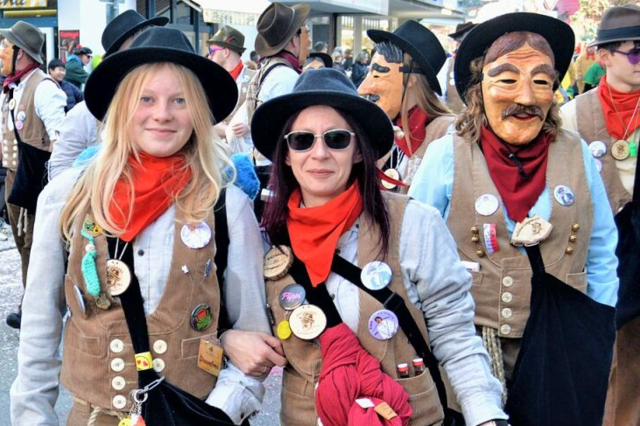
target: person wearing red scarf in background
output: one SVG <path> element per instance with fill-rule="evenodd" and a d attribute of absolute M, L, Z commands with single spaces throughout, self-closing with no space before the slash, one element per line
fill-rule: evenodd
<path fill-rule="evenodd" d="M 437 75 L 445 63 L 446 54 L 436 36 L 424 26 L 414 21 L 407 21 L 392 33 L 380 30 L 368 30 L 367 34 L 376 43 L 369 73 L 358 89 L 359 94 L 374 102 L 381 107 L 397 127 L 394 147 L 380 162 L 381 167 L 385 174 L 381 183 L 388 189 L 406 192 L 430 142 L 443 136 L 452 124 L 454 117 L 442 103 L 437 95 L 442 93 Z"/>
<path fill-rule="evenodd" d="M 2 132 L 0 155 L 3 167 L 7 168 L 6 186 L 4 194 L 7 205 L 8 216 L 17 250 L 20 254 L 22 282 L 25 289 L 27 282 L 27 272 L 32 244 L 36 200 L 46 181 L 46 168 L 45 163 L 49 158 L 54 143 L 58 138 L 57 132 L 65 116 L 63 100 L 66 96 L 55 81 L 38 68 L 45 62 L 41 50 L 45 40 L 44 34 L 36 27 L 23 21 L 19 21 L 9 29 L 0 30 L 0 59 L 2 63 L 1 73 L 5 76 L 0 102 L 2 106 L 0 125 Z M 20 328 L 22 303 L 17 311 L 7 316 L 7 324 L 13 328 Z"/>
<path fill-rule="evenodd" d="M 419 350 L 406 338 L 403 318 L 410 317 L 424 339 L 431 342 L 435 358 L 431 367 L 437 369 L 438 360 L 446 371 L 468 426 L 493 425 L 507 418 L 500 406 L 501 385 L 491 376 L 488 357 L 472 325 L 473 305 L 469 291 L 471 280 L 460 261 L 445 225 L 435 210 L 401 195 L 381 190 L 375 163 L 391 149 L 393 128 L 382 109 L 359 96 L 350 79 L 335 69 L 322 69 L 301 74 L 292 93 L 267 102 L 257 109 L 251 126 L 256 148 L 274 163 L 270 185 L 275 196 L 267 203 L 263 223 L 273 247 L 264 259 L 268 308 L 273 314 L 273 330 L 281 340 L 288 361 L 283 378 L 281 421 L 284 426 L 316 426 L 437 425 L 443 420 L 443 409 L 431 374 L 411 365 Z M 380 302 L 376 295 L 384 291 L 394 291 L 407 308 L 407 315 L 394 318 L 394 308 Z M 398 372 L 398 364 L 408 363 L 407 378 Z M 371 273 L 377 266 L 388 269 L 388 274 Z M 389 406 L 386 411 L 378 415 L 374 409 Z M 349 275 L 348 269 L 362 271 Z"/>
<path fill-rule="evenodd" d="M 221 66 L 229 72 L 236 82 L 238 89 L 238 101 L 233 111 L 226 119 L 214 126 L 215 131 L 231 145 L 234 152 L 237 152 L 235 138 L 250 138 L 250 130 L 247 121 L 246 107 L 244 104 L 249 84 L 256 71 L 247 68 L 242 61 L 241 56 L 245 50 L 244 43 L 245 37 L 241 32 L 230 26 L 224 25 L 208 40 L 209 46 L 209 59 Z M 235 121 L 234 119 L 236 114 L 242 108 L 242 112 Z M 232 120 L 235 122 L 230 126 Z"/>
<path fill-rule="evenodd" d="M 608 9 L 603 16 L 597 38 L 591 45 L 597 48 L 596 57 L 606 70 L 598 87 L 578 97 L 561 108 L 563 126 L 567 129 L 577 131 L 590 147 L 601 174 L 614 215 L 618 214 L 632 199 L 640 138 L 640 7 L 632 4 Z M 611 377 L 606 421 L 606 425 L 619 425 L 638 424 L 640 420 L 640 404 L 638 400 L 640 377 L 640 360 L 637 355 L 640 350 L 640 320 L 637 318 L 618 330 L 615 359 Z M 635 251 L 624 250 L 618 256 L 633 256 L 634 262 L 638 261 Z M 621 277 L 634 272 L 624 270 L 619 273 Z M 626 302 L 621 292 L 621 303 Z"/>
<path fill-rule="evenodd" d="M 554 102 L 554 91 L 570 64 L 574 37 L 572 29 L 560 20 L 532 13 L 512 13 L 495 18 L 475 27 L 463 41 L 458 51 L 455 72 L 457 88 L 467 106 L 456 122 L 456 133 L 431 143 L 408 195 L 439 209 L 453 234 L 461 257 L 473 275 L 472 293 L 476 304 L 475 324 L 490 353 L 494 373 L 511 392 L 513 373 L 525 328 L 531 313 L 531 269 L 523 245 L 538 245 L 550 274 L 599 303 L 611 307 L 616 305 L 618 285 L 615 251 L 617 233 L 602 181 L 589 150 L 576 134 L 561 130 L 558 109 Z M 571 341 L 575 336 L 564 336 L 564 341 Z"/>

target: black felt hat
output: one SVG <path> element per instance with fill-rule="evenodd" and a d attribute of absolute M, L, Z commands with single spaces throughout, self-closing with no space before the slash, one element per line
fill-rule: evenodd
<path fill-rule="evenodd" d="M 166 62 L 184 66 L 194 73 L 203 87 L 216 123 L 224 120 L 232 111 L 236 105 L 238 94 L 237 86 L 233 78 L 225 69 L 206 58 L 196 54 L 191 44 L 184 34 L 179 30 L 160 27 L 152 27 L 141 34 L 136 38 L 129 49 L 117 52 L 102 61 L 90 75 L 85 88 L 85 101 L 90 112 L 98 119 L 103 119 L 120 83 L 129 72 L 141 65 Z"/>
<path fill-rule="evenodd" d="M 331 57 L 331 56 L 326 53 L 320 52 L 312 52 L 308 53 L 307 64 L 311 58 L 318 59 L 322 62 L 326 68 L 332 68 L 333 66 L 333 61 Z"/>
<path fill-rule="evenodd" d="M 117 51 L 127 39 L 143 28 L 153 26 L 164 27 L 170 20 L 165 17 L 157 17 L 147 20 L 140 14 L 134 10 L 127 10 L 112 20 L 106 27 L 102 35 L 101 42 L 105 52 L 103 59 Z"/>
<path fill-rule="evenodd" d="M 634 4 L 628 4 L 623 6 L 613 7 L 606 10 L 601 20 L 596 40 L 590 43 L 588 47 L 609 43 L 623 41 L 631 41 L 640 40 L 640 7 Z"/>
<path fill-rule="evenodd" d="M 463 23 L 456 25 L 456 27 L 455 32 L 448 34 L 449 37 L 455 40 L 459 39 L 466 34 L 476 26 L 477 24 L 470 22 L 465 22 L 467 23 Z"/>
<path fill-rule="evenodd" d="M 382 109 L 372 102 L 360 97 L 352 81 L 342 73 L 332 68 L 305 71 L 297 80 L 292 93 L 271 99 L 256 109 L 251 124 L 251 132 L 254 145 L 261 154 L 271 160 L 283 129 L 288 119 L 298 112 L 308 107 L 324 105 L 346 112 L 356 120 L 365 131 L 376 154 L 376 158 L 380 158 L 389 152 L 394 141 L 393 127 L 388 117 Z"/>
<path fill-rule="evenodd" d="M 381 30 L 367 30 L 367 36 L 376 43 L 387 41 L 393 44 L 412 57 L 415 62 L 420 66 L 432 90 L 439 94 L 442 94 L 437 75 L 444 64 L 446 60 L 446 54 L 442 46 L 434 33 L 422 25 L 415 21 L 407 21 L 393 32 L 394 33 Z"/>
<path fill-rule="evenodd" d="M 456 88 L 462 99 L 466 104 L 465 96 L 472 79 L 471 62 L 477 58 L 483 57 L 491 45 L 500 37 L 510 32 L 530 32 L 539 34 L 548 42 L 554 55 L 555 68 L 558 73 L 558 81 L 562 81 L 571 61 L 575 43 L 575 34 L 569 25 L 558 19 L 535 13 L 518 12 L 502 15 L 478 25 L 464 38 L 457 51 L 454 67 L 454 72 Z"/>

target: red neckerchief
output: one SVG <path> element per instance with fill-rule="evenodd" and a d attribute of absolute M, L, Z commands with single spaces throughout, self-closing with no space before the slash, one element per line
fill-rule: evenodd
<path fill-rule="evenodd" d="M 142 152 L 139 153 L 140 162 L 131 154 L 128 163 L 131 169 L 134 195 L 133 206 L 129 206 L 130 196 L 130 185 L 122 178 L 117 181 L 114 191 L 113 200 L 109 208 L 110 215 L 115 225 L 124 230 L 120 238 L 125 241 L 131 241 L 150 224 L 165 212 L 174 201 L 176 196 L 182 191 L 191 178 L 192 173 L 190 168 L 185 166 L 185 161 L 183 155 L 179 154 L 163 158 L 154 157 Z M 127 223 L 127 217 L 131 210 L 131 218 Z"/>
<path fill-rule="evenodd" d="M 230 71 L 229 72 L 234 79 L 236 82 L 244 66 L 242 60 L 240 60 L 236 67 Z"/>
<path fill-rule="evenodd" d="M 8 92 L 10 84 L 19 82 L 24 76 L 40 66 L 40 64 L 36 63 L 32 63 L 25 68 L 6 77 L 6 78 L 3 84 L 3 91 L 4 93 Z"/>
<path fill-rule="evenodd" d="M 410 146 L 407 142 L 407 135 L 405 134 L 403 138 L 396 137 L 395 140 L 397 146 L 408 156 L 412 156 L 414 152 L 418 149 L 423 142 L 426 136 L 426 127 L 429 120 L 428 114 L 416 106 L 410 110 L 408 115 L 409 123 L 410 137 L 411 141 Z M 402 129 L 403 129 L 401 117 L 397 119 L 396 125 Z"/>
<path fill-rule="evenodd" d="M 628 93 L 619 92 L 608 84 L 605 75 L 602 78 L 598 87 L 598 95 L 604 114 L 607 131 L 614 139 L 623 139 L 633 133 L 640 125 L 640 109 L 636 112 L 633 123 L 630 123 L 640 97 L 640 91 Z M 627 135 L 624 134 L 628 127 Z"/>
<path fill-rule="evenodd" d="M 525 146 L 519 147 L 509 145 L 499 139 L 490 129 L 483 127 L 481 131 L 480 142 L 487 164 L 490 175 L 506 207 L 509 217 L 519 223 L 526 218 L 530 209 L 535 205 L 546 184 L 546 173 L 549 148 L 552 141 L 552 135 L 545 133 L 540 133 L 537 138 Z M 515 154 L 528 178 L 523 177 L 518 166 L 508 157 L 511 153 Z"/>
<path fill-rule="evenodd" d="M 595 60 L 595 52 L 591 54 L 590 55 L 587 51 L 586 56 L 586 58 L 589 60 Z"/>
<path fill-rule="evenodd" d="M 301 74 L 302 70 L 299 60 L 296 56 L 289 52 L 285 50 L 283 50 L 275 55 L 287 61 L 293 68 L 298 74 Z"/>
<path fill-rule="evenodd" d="M 287 226 L 293 251 L 298 259 L 304 263 L 309 274 L 311 282 L 314 287 L 326 280 L 330 272 L 333 257 L 339 238 L 353 225 L 360 215 L 363 209 L 363 202 L 357 180 L 344 192 L 323 205 L 315 207 L 300 207 L 302 197 L 300 189 L 296 189 L 291 195 L 288 202 L 289 216 L 287 220 Z"/>

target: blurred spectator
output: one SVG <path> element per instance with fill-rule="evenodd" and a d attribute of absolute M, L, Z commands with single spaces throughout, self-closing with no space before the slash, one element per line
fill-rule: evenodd
<path fill-rule="evenodd" d="M 344 67 L 342 64 L 342 58 L 341 49 L 337 48 L 336 48 L 332 54 L 333 66 L 334 69 L 336 69 L 346 75 L 346 72 Z"/>
<path fill-rule="evenodd" d="M 331 68 L 333 67 L 333 62 L 332 58 L 328 54 L 320 52 L 311 52 L 305 63 L 303 67 L 303 72 L 310 69 Z"/>
<path fill-rule="evenodd" d="M 359 87 L 362 82 L 368 73 L 369 55 L 365 50 L 359 53 L 355 60 L 353 64 L 352 69 L 351 79 L 356 87 Z"/>
<path fill-rule="evenodd" d="M 578 93 L 575 95 L 584 93 L 585 87 L 584 78 L 589 68 L 596 62 L 595 53 L 595 47 L 587 47 L 580 56 L 576 59 L 575 63 L 576 69 L 576 81 L 578 89 Z"/>
<path fill-rule="evenodd" d="M 345 70 L 349 71 L 351 68 L 353 64 L 353 57 L 352 50 L 348 48 L 344 50 L 343 59 L 343 65 Z"/>
<path fill-rule="evenodd" d="M 588 91 L 595 87 L 597 87 L 599 83 L 601 78 L 605 75 L 605 70 L 599 62 L 594 62 L 586 72 L 583 79 L 584 83 L 584 92 Z"/>
<path fill-rule="evenodd" d="M 60 86 L 67 96 L 67 105 L 64 112 L 67 112 L 73 108 L 76 104 L 84 100 L 84 95 L 77 87 L 67 81 L 64 80 L 66 73 L 65 64 L 59 59 L 52 59 L 48 65 L 48 73 Z"/>
<path fill-rule="evenodd" d="M 328 47 L 327 43 L 320 41 L 318 42 L 316 42 L 313 46 L 313 50 L 314 52 L 318 52 L 328 54 Z"/>
<path fill-rule="evenodd" d="M 75 50 L 72 55 L 67 58 L 65 80 L 71 83 L 80 89 L 87 79 L 89 74 L 85 71 L 84 67 L 91 61 L 93 57 L 92 50 L 87 47 L 82 47 L 82 48 Z"/>

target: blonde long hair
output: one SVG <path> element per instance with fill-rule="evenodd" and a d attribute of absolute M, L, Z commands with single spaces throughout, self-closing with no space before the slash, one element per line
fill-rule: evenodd
<path fill-rule="evenodd" d="M 138 156 L 139 149 L 133 145 L 128 134 L 142 91 L 151 77 L 165 67 L 173 71 L 181 85 L 194 130 L 189 140 L 180 152 L 185 156 L 185 168 L 191 168 L 192 177 L 185 187 L 175 198 L 176 210 L 182 214 L 188 224 L 202 221 L 212 210 L 227 179 L 223 179 L 222 170 L 229 166 L 232 171 L 231 181 L 235 176 L 235 170 L 223 145 L 212 130 L 213 117 L 203 87 L 193 72 L 182 66 L 167 62 L 142 65 L 130 72 L 119 85 L 106 114 L 103 127 L 105 131 L 102 147 L 95 160 L 87 168 L 74 187 L 60 217 L 60 231 L 66 241 L 70 241 L 75 221 L 88 210 L 92 212 L 95 222 L 111 235 L 119 236 L 125 231 L 115 224 L 109 210 L 116 183 L 121 177 L 133 188 L 129 159 L 130 155 Z M 130 205 L 133 203 L 133 191 L 128 191 L 131 195 Z"/>

